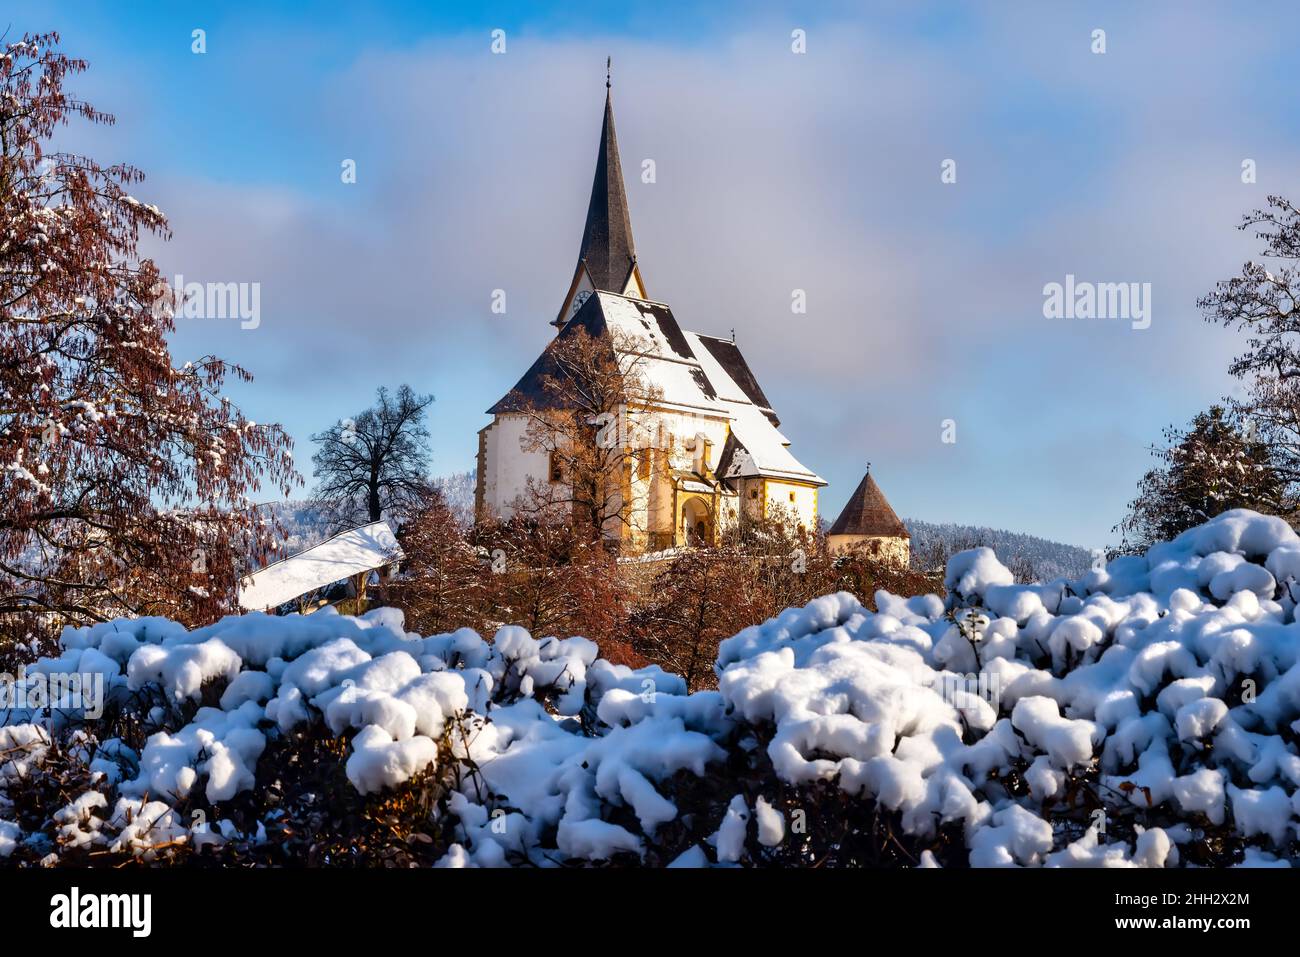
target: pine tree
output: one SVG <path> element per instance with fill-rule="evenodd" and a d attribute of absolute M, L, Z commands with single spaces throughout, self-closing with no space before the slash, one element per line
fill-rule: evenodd
<path fill-rule="evenodd" d="M 1295 507 L 1276 461 L 1276 449 L 1254 431 L 1251 423 L 1241 424 L 1225 408 L 1217 405 L 1195 417 L 1186 431 L 1166 429 L 1167 448 L 1154 451 L 1163 464 L 1150 470 L 1139 483 L 1138 495 L 1130 505 L 1130 515 L 1114 529 L 1123 535 L 1122 551 L 1143 551 L 1154 543 L 1165 541 L 1231 508 L 1248 508 L 1268 514 L 1289 516 Z"/>

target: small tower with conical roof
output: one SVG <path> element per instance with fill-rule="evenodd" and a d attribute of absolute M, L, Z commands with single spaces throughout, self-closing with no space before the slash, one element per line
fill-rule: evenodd
<path fill-rule="evenodd" d="M 906 566 L 910 559 L 910 534 L 890 505 L 872 476 L 869 463 L 866 474 L 827 533 L 828 547 L 834 553 L 842 553 L 849 550 L 859 550 L 890 563 Z"/>

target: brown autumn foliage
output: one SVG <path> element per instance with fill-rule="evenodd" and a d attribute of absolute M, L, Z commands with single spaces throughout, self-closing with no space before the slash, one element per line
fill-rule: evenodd
<path fill-rule="evenodd" d="M 398 534 L 407 557 L 401 576 L 390 584 L 390 601 L 404 611 L 407 627 L 426 635 L 469 627 L 488 637 L 501 625 L 520 625 L 537 637 L 581 635 L 599 643 L 603 655 L 619 664 L 644 664 L 632 651 L 625 632 L 632 594 L 618 571 L 617 558 L 600 543 L 589 543 L 575 526 L 520 516 L 510 521 L 463 531 L 440 491 L 429 488 Z"/>
<path fill-rule="evenodd" d="M 530 479 L 528 493 L 515 503 L 515 511 L 541 521 L 570 520 L 581 537 L 592 542 L 621 531 L 646 532 L 635 527 L 624 504 L 623 480 L 630 450 L 638 442 L 657 442 L 659 437 L 639 434 L 649 428 L 638 411 L 653 407 L 662 397 L 662 390 L 647 380 L 643 347 L 627 338 L 606 333 L 594 335 L 575 322 L 563 329 L 545 352 L 546 372 L 540 377 L 539 394 L 512 397 L 513 409 L 527 421 L 523 448 L 547 455 L 556 479 L 542 483 Z"/>
<path fill-rule="evenodd" d="M 521 517 L 464 531 L 438 491 L 431 488 L 399 534 L 407 558 L 402 573 L 389 586 L 390 601 L 405 612 L 407 627 L 424 635 L 469 627 L 488 637 L 501 625 L 521 625 L 536 637 L 580 635 L 596 642 L 607 660 L 637 668 L 651 662 L 683 677 L 692 691 L 715 686 L 713 665 L 720 640 L 827 593 L 847 590 L 872 609 L 877 589 L 908 596 L 941 589 L 942 578 L 888 565 L 864 553 L 830 556 L 823 536 L 800 531 L 777 516 L 728 534 L 722 544 L 623 562 L 605 544 L 585 541 L 585 525 Z"/>
<path fill-rule="evenodd" d="M 632 648 L 648 660 L 685 679 L 689 692 L 717 686 L 713 668 L 718 644 L 745 626 L 763 620 L 758 614 L 760 589 L 754 588 L 754 573 L 761 567 L 737 548 L 690 550 L 671 560 L 654 581 L 651 598 L 631 616 L 628 627 L 632 635 Z"/>
<path fill-rule="evenodd" d="M 164 615 L 188 624 L 209 621 L 232 607 L 241 564 L 270 542 L 247 497 L 264 484 L 287 495 L 295 479 L 288 438 L 277 425 L 254 425 L 220 394 L 226 378 L 249 379 L 244 370 L 211 356 L 176 365 L 165 340 L 174 327 L 170 299 L 155 263 L 138 254 L 142 234 L 169 235 L 164 214 L 129 193 L 144 178 L 138 169 L 48 149 L 57 129 L 75 119 L 110 125 L 114 119 L 65 90 L 65 80 L 88 66 L 58 51 L 58 34 L 26 35 L 0 52 L 0 445 L 0 622 L 11 637 L 122 615 Z"/>

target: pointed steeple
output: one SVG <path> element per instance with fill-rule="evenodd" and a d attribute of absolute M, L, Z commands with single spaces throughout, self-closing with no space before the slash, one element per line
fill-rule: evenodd
<path fill-rule="evenodd" d="M 591 289 L 621 294 L 631 289 L 631 295 L 644 296 L 644 289 L 637 262 L 625 187 L 616 137 L 610 75 L 607 71 L 605 108 L 593 182 L 576 270 L 567 296 L 554 324 L 563 326 Z"/>
<path fill-rule="evenodd" d="M 631 224 L 616 138 L 611 91 L 607 89 L 604 116 L 593 183 L 579 257 L 583 261 L 596 289 L 622 294 L 636 259 Z"/>

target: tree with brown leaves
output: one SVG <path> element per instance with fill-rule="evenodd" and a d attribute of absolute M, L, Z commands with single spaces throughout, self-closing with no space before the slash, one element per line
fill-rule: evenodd
<path fill-rule="evenodd" d="M 141 233 L 169 234 L 163 213 L 129 194 L 143 174 L 126 165 L 102 166 L 91 158 L 45 150 L 56 129 L 75 118 L 110 124 L 114 119 L 64 90 L 65 79 L 88 65 L 58 52 L 58 34 L 26 36 L 0 51 L 0 615 L 53 625 L 130 614 L 159 614 L 189 622 L 207 621 L 232 605 L 242 564 L 269 540 L 247 498 L 264 481 L 288 494 L 295 479 L 288 438 L 278 426 L 254 425 L 219 394 L 226 376 L 249 379 L 244 370 L 210 356 L 175 367 L 165 338 L 174 327 L 166 288 L 154 263 L 137 253 Z"/>
<path fill-rule="evenodd" d="M 440 490 L 430 487 L 420 498 L 397 534 L 407 559 L 401 575 L 391 588 L 395 602 L 405 613 L 407 628 L 428 635 L 470 627 L 484 633 L 487 629 L 484 609 L 489 593 L 489 564 L 466 539 L 457 517 Z"/>
<path fill-rule="evenodd" d="M 570 520 L 586 541 L 621 540 L 626 533 L 643 534 L 648 530 L 638 526 L 626 497 L 633 452 L 662 443 L 653 410 L 663 391 L 648 381 L 645 370 L 648 351 L 637 343 L 605 331 L 596 336 L 577 326 L 565 330 L 548 348 L 544 358 L 548 365 L 538 395 L 527 397 L 518 410 L 527 417 L 524 449 L 547 454 L 550 472 L 545 482 L 530 481 L 528 493 L 516 503 L 516 511 L 545 521 Z"/>
<path fill-rule="evenodd" d="M 745 626 L 764 620 L 757 609 L 762 597 L 755 585 L 756 561 L 734 548 L 691 549 L 674 558 L 655 579 L 650 602 L 632 615 L 633 650 L 684 679 L 690 692 L 717 685 L 713 669 L 719 643 Z"/>

